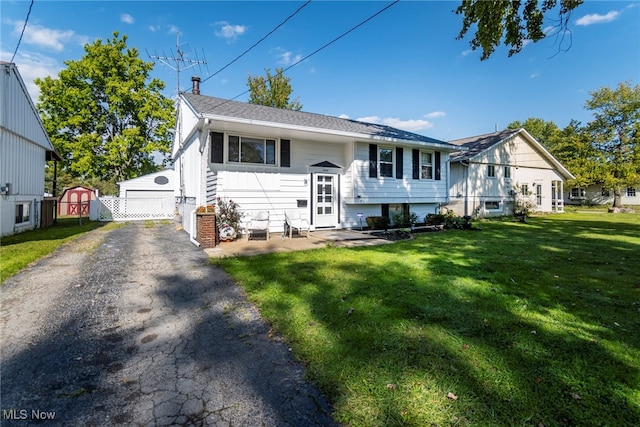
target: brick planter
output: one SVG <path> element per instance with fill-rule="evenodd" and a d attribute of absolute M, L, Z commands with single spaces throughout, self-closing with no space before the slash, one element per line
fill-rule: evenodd
<path fill-rule="evenodd" d="M 218 243 L 218 237 L 215 213 L 196 213 L 196 241 L 198 241 L 203 248 L 210 248 L 215 247 Z"/>

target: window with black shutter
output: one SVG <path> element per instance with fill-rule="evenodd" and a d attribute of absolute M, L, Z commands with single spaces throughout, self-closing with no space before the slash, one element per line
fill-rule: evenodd
<path fill-rule="evenodd" d="M 435 174 L 435 180 L 441 180 L 441 152 L 436 151 L 435 154 L 434 158 Z"/>
<path fill-rule="evenodd" d="M 211 132 L 210 138 L 211 142 L 211 163 L 223 163 L 224 141 L 224 134 L 219 132 Z"/>
<path fill-rule="evenodd" d="M 419 150 L 413 148 L 412 153 L 412 178 L 415 179 L 419 179 L 420 177 L 420 154 Z"/>
<path fill-rule="evenodd" d="M 377 153 L 378 149 L 376 144 L 369 144 L 369 177 L 374 178 L 378 177 L 377 176 Z"/>
<path fill-rule="evenodd" d="M 396 150 L 396 178 L 398 179 L 402 179 L 403 177 L 403 148 L 401 147 L 397 147 Z"/>
<path fill-rule="evenodd" d="M 290 167 L 290 140 L 286 139 L 282 139 L 280 145 L 280 163 L 281 167 Z"/>

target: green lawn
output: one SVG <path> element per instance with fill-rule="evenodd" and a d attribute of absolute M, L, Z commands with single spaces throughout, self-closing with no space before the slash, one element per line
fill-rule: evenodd
<path fill-rule="evenodd" d="M 44 229 L 38 229 L 5 237 L 0 240 L 0 284 L 13 275 L 29 264 L 49 254 L 63 243 L 75 238 L 88 231 L 105 225 L 105 223 L 95 222 L 90 222 L 85 218 L 80 226 L 77 218 L 59 218 L 54 226 Z"/>
<path fill-rule="evenodd" d="M 414 240 L 379 246 L 347 249 L 332 247 L 318 250 L 211 261 L 219 264 L 241 284 L 276 331 L 285 336 L 297 357 L 306 364 L 308 375 L 333 401 L 337 421 L 349 426 L 553 426 L 640 426 L 640 215 L 595 213 L 572 213 L 531 218 L 527 224 L 506 220 L 480 221 L 481 231 L 451 231 L 417 234 Z"/>

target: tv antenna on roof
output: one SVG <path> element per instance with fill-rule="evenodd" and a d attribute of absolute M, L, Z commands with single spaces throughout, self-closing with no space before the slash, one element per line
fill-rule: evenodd
<path fill-rule="evenodd" d="M 176 54 L 171 50 L 169 56 L 163 51 L 163 55 L 151 55 L 147 50 L 147 55 L 152 59 L 157 60 L 164 64 L 177 73 L 177 93 L 180 94 L 180 72 L 194 67 L 203 65 L 207 66 L 206 58 L 203 50 L 202 52 L 203 60 L 199 59 L 195 51 L 195 59 L 190 59 L 186 57 L 186 52 L 181 47 L 179 41 L 179 31 L 176 35 Z M 207 74 L 208 73 L 208 66 L 207 69 Z"/>

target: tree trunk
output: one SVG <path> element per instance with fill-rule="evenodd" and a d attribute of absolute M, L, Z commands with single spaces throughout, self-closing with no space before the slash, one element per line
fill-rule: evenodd
<path fill-rule="evenodd" d="M 616 208 L 620 208 L 622 207 L 621 196 L 621 191 L 619 190 L 614 190 L 614 198 L 613 207 Z"/>

